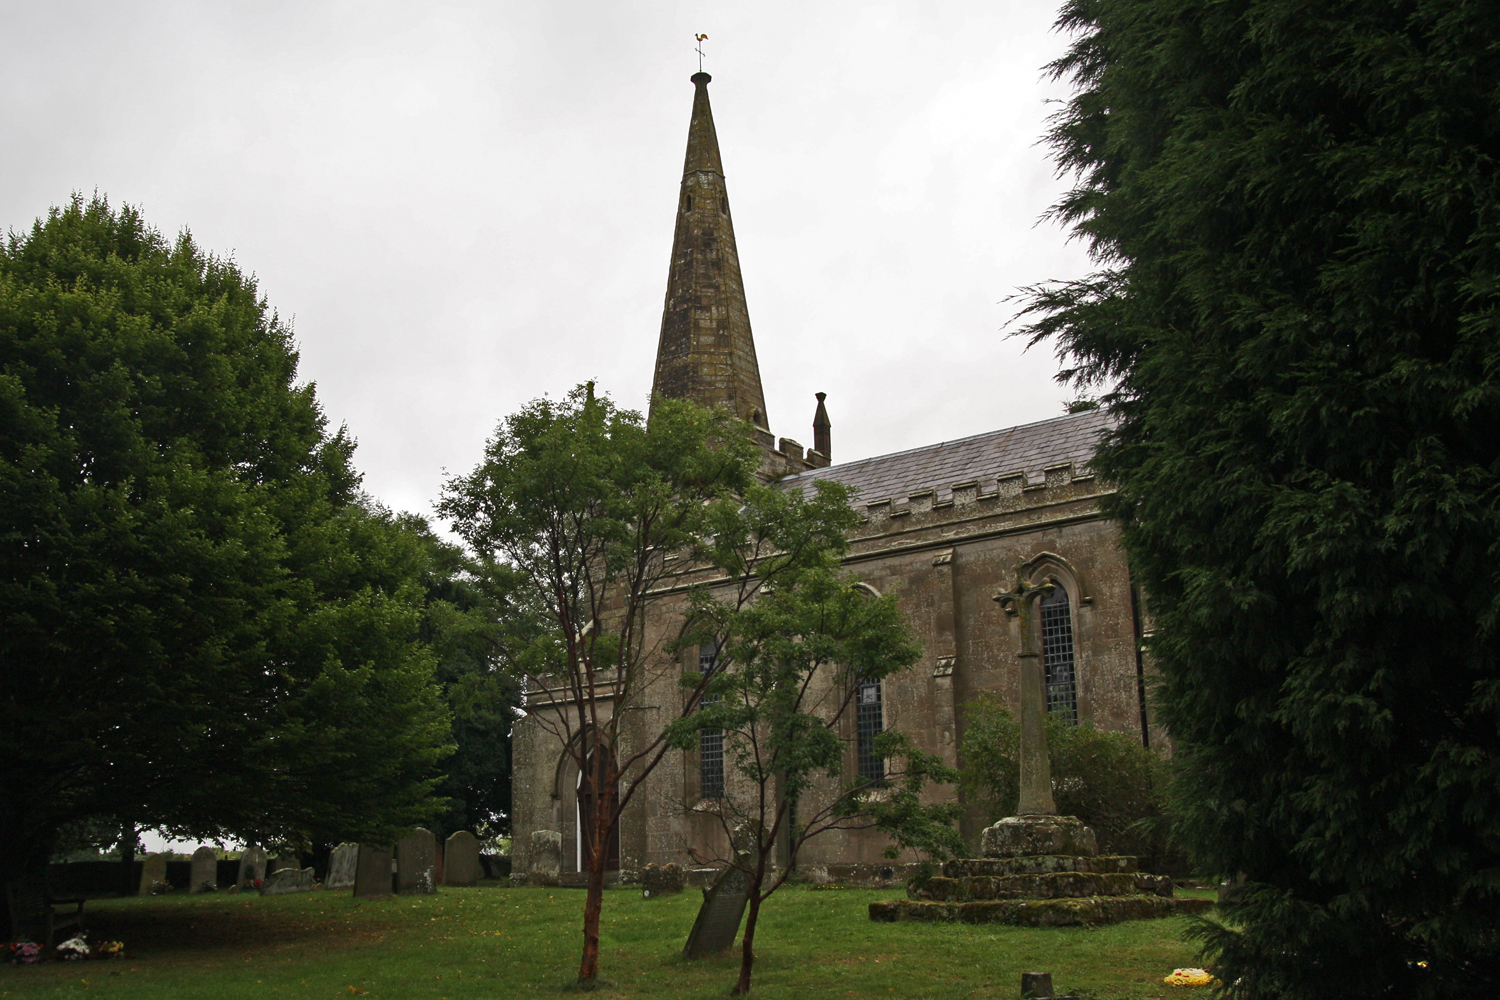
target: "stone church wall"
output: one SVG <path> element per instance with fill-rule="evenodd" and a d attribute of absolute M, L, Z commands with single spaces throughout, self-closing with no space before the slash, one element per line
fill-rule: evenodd
<path fill-rule="evenodd" d="M 957 765 L 968 702 L 988 694 L 1017 709 L 1019 626 L 991 598 L 1014 584 L 1018 563 L 1033 563 L 1032 579 L 1054 578 L 1069 591 L 1078 679 L 1078 718 L 1106 730 L 1139 733 L 1143 718 L 1136 654 L 1136 625 L 1129 573 L 1114 525 L 1098 514 L 1102 484 L 1065 466 L 1048 470 L 1044 482 L 1001 481 L 987 493 L 974 486 L 956 488 L 951 498 L 934 504 L 933 494 L 916 493 L 908 504 L 871 503 L 866 524 L 856 533 L 846 567 L 876 593 L 895 592 L 925 652 L 918 665 L 884 682 L 884 726 L 908 732 L 921 748 Z M 699 797 L 696 753 L 670 750 L 621 818 L 621 869 L 636 870 L 648 863 L 693 866 L 724 858 L 728 844 L 714 801 Z M 522 722 L 516 731 L 515 848 L 516 871 L 529 871 L 530 830 L 555 829 L 563 833 L 563 871 L 576 870 L 570 768 L 559 765 L 561 745 L 534 722 Z M 639 745 L 680 711 L 682 696 L 675 679 L 696 652 L 688 649 L 679 662 L 656 653 L 657 682 L 624 727 L 627 741 Z M 870 831 L 826 833 L 805 846 L 798 865 L 881 864 L 886 838 Z M 647 639 L 659 649 L 680 627 L 679 605 L 671 598 L 656 605 Z M 976 839 L 982 818 L 974 813 L 964 824 L 965 837 Z M 844 734 L 854 755 L 853 719 Z"/>

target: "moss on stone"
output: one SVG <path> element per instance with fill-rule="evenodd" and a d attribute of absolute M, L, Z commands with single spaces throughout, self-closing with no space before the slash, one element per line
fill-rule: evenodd
<path fill-rule="evenodd" d="M 1001 877 L 1005 876 L 1061 872 L 1126 873 L 1135 872 L 1138 868 L 1138 859 L 1130 856 L 1112 856 L 1083 857 L 1064 855 L 1035 855 L 1023 857 L 951 859 L 943 865 L 943 876 L 951 878 L 961 878 L 975 876 Z"/>
<path fill-rule="evenodd" d="M 1185 899 L 1156 896 L 1114 896 L 1036 900 L 998 900 L 963 902 L 959 903 L 915 900 L 896 900 L 869 903 L 869 919 L 882 922 L 925 921 L 977 923 L 996 923 L 1027 926 L 1096 926 L 1136 919 L 1150 919 L 1200 911 L 1213 904 L 1207 900 L 1192 898 Z"/>

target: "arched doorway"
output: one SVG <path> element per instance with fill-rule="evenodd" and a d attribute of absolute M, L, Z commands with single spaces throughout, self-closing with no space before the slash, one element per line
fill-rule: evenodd
<path fill-rule="evenodd" d="M 586 871 L 592 846 L 591 832 L 597 811 L 602 807 L 613 808 L 618 792 L 617 788 L 608 790 L 609 794 L 604 802 L 594 785 L 599 771 L 595 754 L 607 754 L 604 771 L 612 775 L 615 771 L 615 763 L 611 748 L 597 745 L 590 753 L 583 768 L 579 773 L 576 789 L 575 859 L 578 871 Z M 619 870 L 619 825 L 617 821 L 612 831 L 606 848 L 605 871 Z"/>

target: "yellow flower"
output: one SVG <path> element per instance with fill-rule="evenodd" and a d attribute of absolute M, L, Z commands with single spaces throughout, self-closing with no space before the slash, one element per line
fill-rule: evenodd
<path fill-rule="evenodd" d="M 1175 969 L 1170 975 L 1164 977 L 1164 983 L 1173 986 L 1202 986 L 1211 984 L 1214 980 L 1208 972 L 1199 968 Z"/>

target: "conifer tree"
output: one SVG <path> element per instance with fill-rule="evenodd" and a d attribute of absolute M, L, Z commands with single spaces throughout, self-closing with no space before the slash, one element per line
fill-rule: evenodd
<path fill-rule="evenodd" d="M 1158 702 L 1180 764 L 1178 833 L 1216 874 L 1247 878 L 1242 900 L 1201 933 L 1229 995 L 1252 997 L 1493 996 L 1500 992 L 1500 620 L 1500 22 L 1492 2 L 1404 0 L 1071 0 L 1059 21 L 1076 39 L 1054 70 L 1077 86 L 1048 136 L 1060 164 L 1079 181 L 1055 212 L 1091 245 L 1100 269 L 1087 279 L 1032 289 L 1029 336 L 1055 339 L 1076 384 L 1104 388 L 1119 424 L 1093 464 L 1120 488 L 1109 506 L 1157 617 Z"/>

